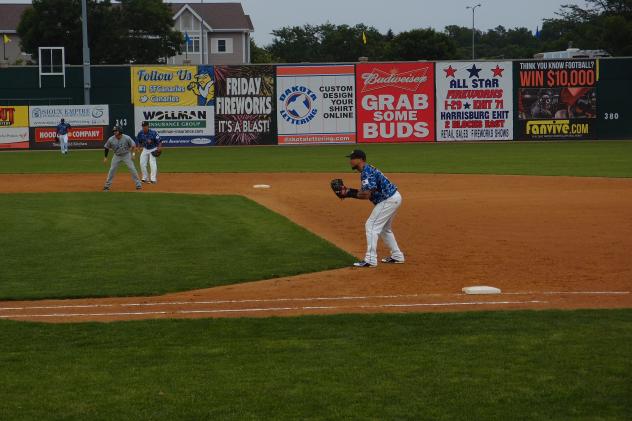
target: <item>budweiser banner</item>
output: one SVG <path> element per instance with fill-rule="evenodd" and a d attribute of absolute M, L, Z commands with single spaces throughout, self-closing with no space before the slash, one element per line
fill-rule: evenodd
<path fill-rule="evenodd" d="M 511 62 L 438 62 L 437 66 L 436 87 L 437 113 L 437 141 L 452 141 L 513 140 L 513 75 Z"/>
<path fill-rule="evenodd" d="M 596 139 L 597 113 L 597 83 L 598 79 L 597 62 L 593 60 L 547 60 L 538 61 L 515 62 L 518 87 L 518 115 L 516 127 L 517 138 L 522 139 L 552 140 L 561 139 Z"/>
<path fill-rule="evenodd" d="M 278 85 L 277 98 L 278 144 L 325 144 L 356 143 L 355 110 L 355 72 L 354 65 L 296 65 L 294 66 L 278 66 L 277 71 L 277 81 Z"/>
<path fill-rule="evenodd" d="M 357 100 L 357 120 L 358 142 L 367 143 L 427 142 L 434 141 L 435 137 L 434 74 L 434 63 L 369 63 L 357 65 L 356 72 Z"/>
<path fill-rule="evenodd" d="M 0 149 L 29 149 L 29 115 L 27 106 L 0 106 Z"/>
<path fill-rule="evenodd" d="M 249 145 L 276 144 L 276 140 L 274 120 L 274 99 L 275 87 L 274 66 L 215 66 L 215 75 L 217 90 L 216 95 L 215 136 L 217 145 Z"/>

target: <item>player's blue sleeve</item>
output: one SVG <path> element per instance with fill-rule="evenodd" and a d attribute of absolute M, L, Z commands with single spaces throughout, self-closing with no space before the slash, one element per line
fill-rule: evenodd
<path fill-rule="evenodd" d="M 162 140 L 157 132 L 154 132 L 154 139 L 155 141 L 159 146 L 162 142 Z"/>
<path fill-rule="evenodd" d="M 377 189 L 377 185 L 376 178 L 374 173 L 368 173 L 370 174 L 363 173 L 362 177 L 361 178 L 361 190 L 364 191 L 376 190 Z"/>

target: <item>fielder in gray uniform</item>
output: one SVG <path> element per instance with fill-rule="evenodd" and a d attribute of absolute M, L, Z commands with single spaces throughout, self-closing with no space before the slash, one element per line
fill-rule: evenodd
<path fill-rule="evenodd" d="M 121 128 L 115 125 L 112 130 L 113 134 L 107 141 L 104 146 L 104 155 L 105 153 L 104 163 L 107 163 L 107 157 L 110 149 L 114 151 L 114 157 L 112 158 L 111 165 L 103 191 L 109 191 L 115 174 L 118 167 L 121 162 L 126 164 L 131 174 L 137 190 L 141 190 L 142 185 L 132 159 L 132 152 L 136 147 L 135 142 L 128 136 L 123 133 Z"/>

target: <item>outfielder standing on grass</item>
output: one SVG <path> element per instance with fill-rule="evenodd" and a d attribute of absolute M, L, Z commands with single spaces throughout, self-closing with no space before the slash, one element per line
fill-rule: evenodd
<path fill-rule="evenodd" d="M 115 174 L 118 167 L 121 162 L 124 162 L 127 166 L 131 174 L 132 180 L 134 181 L 137 190 L 141 190 L 142 186 L 132 159 L 134 156 L 133 151 L 136 146 L 135 142 L 128 136 L 124 134 L 119 126 L 114 126 L 112 130 L 113 134 L 107 141 L 104 146 L 104 152 L 105 156 L 103 162 L 107 164 L 107 158 L 109 150 L 113 150 L 115 155 L 112 159 L 110 168 L 106 182 L 102 191 L 109 191 Z"/>
<path fill-rule="evenodd" d="M 61 153 L 66 155 L 68 152 L 68 131 L 71 126 L 62 118 L 56 129 L 57 136 L 59 141 Z"/>
<path fill-rule="evenodd" d="M 400 264 L 404 263 L 405 258 L 398 245 L 392 230 L 392 224 L 396 213 L 402 202 L 402 198 L 396 186 L 389 181 L 380 170 L 366 163 L 366 154 L 360 150 L 355 150 L 348 156 L 352 169 L 361 173 L 361 190 L 347 188 L 341 179 L 332 180 L 331 187 L 340 199 L 351 198 L 371 201 L 375 206 L 365 225 L 367 244 L 367 249 L 364 261 L 354 263 L 355 267 L 369 268 L 377 266 L 377 249 L 378 237 L 382 238 L 390 250 L 390 256 L 382 259 L 381 263 Z"/>
<path fill-rule="evenodd" d="M 161 148 L 162 141 L 156 131 L 149 128 L 149 123 L 143 120 L 142 129 L 137 135 L 138 146 L 143 148 L 140 157 L 140 163 L 142 175 L 142 179 L 141 181 L 145 183 L 150 182 L 153 184 L 157 184 L 157 158 L 162 153 Z M 150 178 L 148 181 L 147 167 L 148 161 L 149 163 L 151 172 L 150 174 Z"/>

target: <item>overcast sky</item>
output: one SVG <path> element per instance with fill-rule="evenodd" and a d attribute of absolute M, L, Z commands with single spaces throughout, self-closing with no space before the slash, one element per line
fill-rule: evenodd
<path fill-rule="evenodd" d="M 270 32 L 274 29 L 288 25 L 318 24 L 327 22 L 352 25 L 364 23 L 384 31 L 390 28 L 397 32 L 422 27 L 431 27 L 441 30 L 447 25 L 471 26 L 471 10 L 466 10 L 466 6 L 481 3 L 482 7 L 476 10 L 476 26 L 480 29 L 489 29 L 501 25 L 508 27 L 524 26 L 534 31 L 544 18 L 552 17 L 562 4 L 584 4 L 583 0 L 392 0 L 240 0 L 247 14 L 251 15 L 255 28 L 254 36 L 259 44 L 268 44 L 272 38 Z M 0 3 L 31 2 L 20 0 L 6 1 L 0 0 Z M 174 3 L 186 3 L 181 0 L 170 0 Z M 188 3 L 199 2 L 201 0 L 193 0 Z M 205 4 L 213 1 L 204 0 Z"/>

